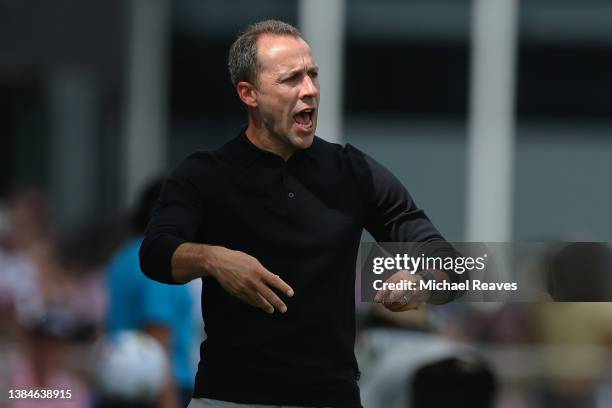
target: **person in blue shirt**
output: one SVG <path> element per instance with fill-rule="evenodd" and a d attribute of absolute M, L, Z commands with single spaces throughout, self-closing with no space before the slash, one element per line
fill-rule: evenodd
<path fill-rule="evenodd" d="M 107 331 L 110 336 L 125 330 L 133 330 L 142 331 L 158 340 L 167 351 L 172 365 L 172 376 L 157 399 L 157 406 L 165 408 L 186 406 L 191 398 L 195 368 L 191 359 L 193 332 L 192 302 L 188 288 L 184 285 L 165 285 L 147 278 L 140 270 L 138 253 L 144 231 L 161 190 L 162 181 L 155 181 L 144 190 L 131 220 L 133 235 L 118 251 L 109 264 L 106 276 L 108 296 Z"/>

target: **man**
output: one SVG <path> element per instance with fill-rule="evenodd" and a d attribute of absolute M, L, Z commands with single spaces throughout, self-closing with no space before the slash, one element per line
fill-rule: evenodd
<path fill-rule="evenodd" d="M 179 165 L 167 181 L 141 249 L 141 267 L 146 275 L 158 281 L 174 284 L 204 278 L 202 298 L 207 333 L 196 378 L 193 407 L 235 407 L 234 403 L 319 407 L 359 407 L 358 369 L 353 351 L 355 336 L 355 261 L 363 227 L 379 241 L 445 241 L 399 183 L 387 170 L 352 146 L 333 145 L 315 136 L 319 103 L 318 69 L 308 45 L 294 27 L 278 21 L 263 21 L 248 28 L 232 45 L 229 56 L 230 77 L 248 113 L 248 125 L 238 136 L 215 152 L 196 152 Z M 428 296 L 419 292 L 405 302 L 391 302 L 387 307 L 397 311 L 418 307 Z M 435 270 L 436 277 L 449 279 L 447 275 Z M 418 280 L 422 277 L 408 275 L 408 279 Z"/>

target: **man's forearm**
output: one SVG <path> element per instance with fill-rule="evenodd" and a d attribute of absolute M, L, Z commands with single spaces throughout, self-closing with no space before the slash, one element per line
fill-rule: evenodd
<path fill-rule="evenodd" d="M 190 243 L 182 243 L 175 251 L 172 256 L 171 264 L 172 270 L 172 275 L 175 281 L 181 283 L 185 283 L 195 279 L 212 275 L 218 262 L 220 254 L 225 248 L 211 245 Z"/>

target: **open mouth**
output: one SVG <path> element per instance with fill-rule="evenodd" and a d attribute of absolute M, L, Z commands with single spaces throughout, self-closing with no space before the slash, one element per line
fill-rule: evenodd
<path fill-rule="evenodd" d="M 293 116 L 294 122 L 297 127 L 305 131 L 310 131 L 313 127 L 313 119 L 314 109 L 306 109 L 297 113 Z"/>

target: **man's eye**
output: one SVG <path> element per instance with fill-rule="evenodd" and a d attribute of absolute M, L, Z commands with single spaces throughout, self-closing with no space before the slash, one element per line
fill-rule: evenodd
<path fill-rule="evenodd" d="M 313 78 L 317 78 L 319 74 L 317 71 L 314 71 L 310 73 L 310 76 Z"/>

